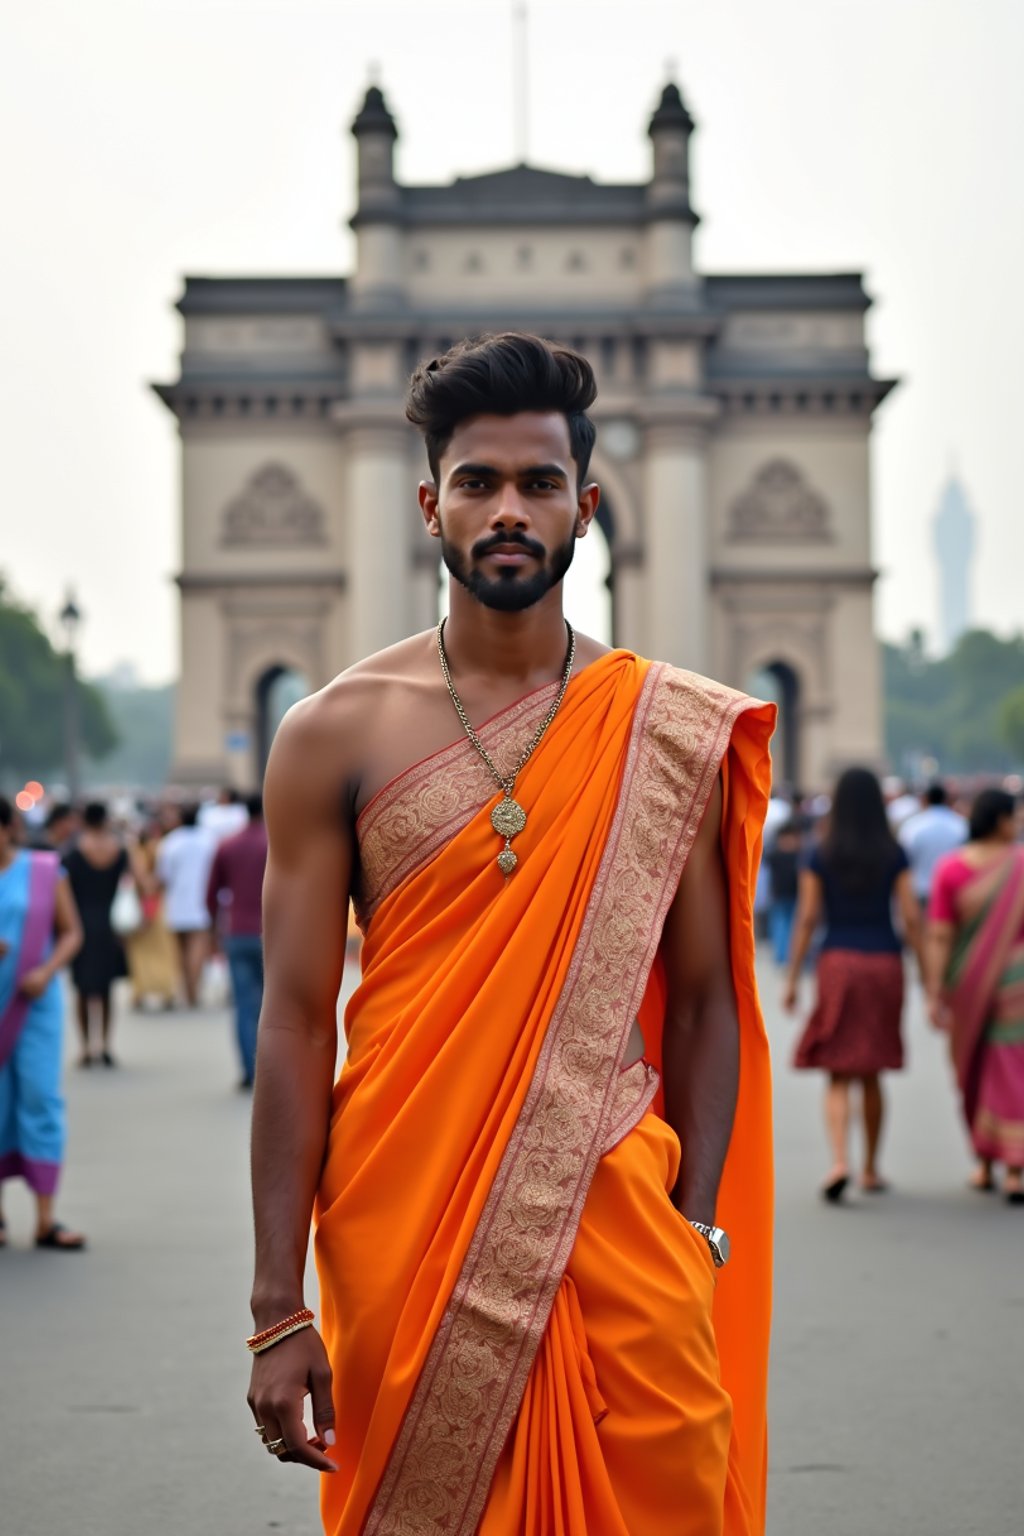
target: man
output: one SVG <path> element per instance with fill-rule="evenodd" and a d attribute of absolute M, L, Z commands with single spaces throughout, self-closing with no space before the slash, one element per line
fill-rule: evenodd
<path fill-rule="evenodd" d="M 202 803 L 198 815 L 198 825 L 218 842 L 244 829 L 248 820 L 243 797 L 236 788 L 225 786 L 218 791 L 216 798 Z"/>
<path fill-rule="evenodd" d="M 968 836 L 968 821 L 950 807 L 947 792 L 943 784 L 935 782 L 925 790 L 922 808 L 903 822 L 898 835 L 909 861 L 913 888 L 924 913 L 927 909 L 935 867 L 940 859 L 963 844 Z"/>
<path fill-rule="evenodd" d="M 157 878 L 164 891 L 164 915 L 167 926 L 177 940 L 187 1008 L 197 1007 L 202 969 L 209 952 L 210 918 L 206 903 L 207 883 L 216 845 L 212 835 L 198 825 L 199 806 L 191 804 L 181 807 L 179 824 L 167 833 L 160 845 L 157 857 Z"/>
<path fill-rule="evenodd" d="M 220 933 L 231 976 L 237 1043 L 242 1067 L 241 1090 L 252 1088 L 255 1072 L 257 1029 L 263 993 L 263 966 L 261 898 L 267 855 L 267 840 L 261 794 L 250 794 L 245 801 L 248 820 L 245 828 L 221 842 L 215 854 L 207 886 L 207 907 L 211 922 Z"/>
<path fill-rule="evenodd" d="M 275 740 L 265 788 L 270 849 L 265 890 L 266 992 L 259 1037 L 253 1134 L 256 1259 L 251 1411 L 270 1452 L 321 1470 L 323 1520 L 329 1535 L 554 1532 L 567 1536 L 742 1536 L 762 1531 L 771 1217 L 768 1054 L 756 1004 L 750 907 L 768 787 L 772 710 L 716 685 L 571 633 L 562 615 L 562 580 L 598 506 L 599 488 L 588 480 L 595 381 L 585 359 L 528 335 L 505 335 L 462 344 L 413 375 L 406 412 L 423 433 L 431 475 L 418 492 L 425 525 L 452 575 L 448 623 L 361 662 L 290 712 Z M 351 891 L 363 929 L 362 978 L 346 1014 L 347 1058 L 335 1085 L 335 1016 Z M 322 1318 L 318 1334 L 303 1309 L 303 1267 L 314 1200 Z M 312 1393 L 313 1438 L 301 1424 L 304 1392 Z"/>

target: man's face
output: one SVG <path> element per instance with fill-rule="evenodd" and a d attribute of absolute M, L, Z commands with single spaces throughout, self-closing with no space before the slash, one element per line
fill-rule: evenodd
<path fill-rule="evenodd" d="M 525 412 L 512 416 L 476 416 L 459 425 L 441 459 L 438 486 L 426 483 L 420 486 L 420 501 L 429 533 L 441 541 L 442 556 L 450 573 L 485 607 L 515 613 L 533 606 L 562 581 L 573 559 L 576 540 L 585 534 L 599 502 L 595 484 L 577 489 L 577 466 L 571 455 L 567 420 L 558 412 Z"/>

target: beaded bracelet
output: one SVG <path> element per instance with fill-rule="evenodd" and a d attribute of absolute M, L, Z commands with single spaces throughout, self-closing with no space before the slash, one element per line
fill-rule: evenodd
<path fill-rule="evenodd" d="M 276 1323 L 270 1327 L 247 1338 L 245 1342 L 249 1351 L 255 1354 L 260 1353 L 278 1343 L 287 1337 L 312 1325 L 315 1315 L 311 1309 L 303 1308 Z"/>

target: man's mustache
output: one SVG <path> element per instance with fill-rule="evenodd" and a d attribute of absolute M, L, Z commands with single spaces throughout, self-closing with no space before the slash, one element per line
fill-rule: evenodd
<path fill-rule="evenodd" d="M 521 533 L 515 532 L 493 536 L 479 541 L 472 548 L 472 557 L 477 560 L 485 558 L 496 550 L 511 547 L 519 548 L 535 558 L 542 560 L 546 557 L 546 548 L 536 541 L 529 539 Z"/>

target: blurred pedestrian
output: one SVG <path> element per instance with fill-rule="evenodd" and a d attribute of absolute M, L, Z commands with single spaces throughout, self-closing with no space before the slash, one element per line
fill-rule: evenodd
<path fill-rule="evenodd" d="M 198 816 L 198 825 L 213 836 L 214 840 L 218 843 L 244 829 L 248 821 L 246 807 L 240 792 L 233 787 L 225 786 L 217 794 L 216 798 L 201 804 Z"/>
<path fill-rule="evenodd" d="M 146 822 L 141 828 L 135 850 L 142 918 L 141 926 L 125 940 L 134 1007 L 141 1008 L 152 1002 L 168 1010 L 175 1005 L 179 993 L 180 969 L 178 946 L 164 919 L 164 897 L 156 872 L 160 833 L 156 822 Z"/>
<path fill-rule="evenodd" d="M 262 890 L 267 858 L 267 839 L 261 795 L 255 793 L 246 799 L 248 826 L 223 841 L 215 853 L 208 884 L 207 905 L 212 922 L 218 926 L 231 975 L 237 1041 L 242 1071 L 240 1086 L 245 1091 L 253 1086 L 256 1057 L 257 1031 L 263 993 Z"/>
<path fill-rule="evenodd" d="M 81 1233 L 70 1231 L 54 1219 L 55 1196 L 65 1150 L 66 1124 L 62 1087 L 64 1010 L 58 971 L 74 957 L 81 943 L 82 931 L 68 880 L 55 853 L 20 849 L 14 843 L 15 821 L 12 803 L 0 795 L 0 1182 L 20 1175 L 31 1188 L 36 1204 L 36 1246 L 57 1251 L 81 1250 L 86 1242 Z M 0 1209 L 0 1248 L 7 1243 L 6 1225 Z"/>
<path fill-rule="evenodd" d="M 947 790 L 943 784 L 936 782 L 928 787 L 923 797 L 923 807 L 903 823 L 898 835 L 909 861 L 913 886 L 923 913 L 927 910 L 934 871 L 940 859 L 965 843 L 968 835 L 968 821 L 950 806 Z"/>
<path fill-rule="evenodd" d="M 72 849 L 63 856 L 83 928 L 83 942 L 71 968 L 82 1047 L 79 1065 L 87 1068 L 99 1059 L 107 1068 L 116 1065 L 112 1050 L 112 990 L 114 982 L 128 973 L 124 947 L 111 922 L 111 909 L 122 878 L 129 873 L 129 857 L 123 844 L 110 825 L 106 805 L 95 800 L 84 807 L 82 830 Z M 92 1022 L 97 1011 L 100 1019 L 100 1052 L 92 1051 Z"/>
<path fill-rule="evenodd" d="M 69 803 L 60 801 L 52 804 L 46 812 L 43 825 L 27 843 L 28 848 L 40 851 L 54 851 L 62 856 L 72 845 L 81 828 L 81 819 L 77 810 Z"/>
<path fill-rule="evenodd" d="M 775 964 L 781 968 L 788 963 L 797 901 L 799 869 L 802 841 L 800 825 L 790 819 L 778 829 L 773 845 L 763 859 L 770 878 L 769 930 Z"/>
<path fill-rule="evenodd" d="M 1003 1191 L 1012 1204 L 1024 1203 L 1024 848 L 1016 844 L 1014 797 L 999 788 L 979 793 L 971 812 L 967 845 L 942 859 L 936 870 L 929 912 L 925 981 L 932 1024 L 951 1032 L 953 1059 L 966 1122 L 978 1161 L 971 1183 L 978 1190 L 994 1189 L 994 1164 L 1004 1165 Z"/>
<path fill-rule="evenodd" d="M 181 808 L 179 825 L 167 834 L 160 845 L 157 857 L 157 877 L 164 893 L 164 914 L 167 925 L 177 941 L 186 1005 L 191 1008 L 197 1007 L 203 966 L 209 953 L 210 918 L 206 903 L 207 883 L 216 845 L 213 835 L 198 825 L 198 807 L 192 803 Z"/>
<path fill-rule="evenodd" d="M 920 960 L 921 923 L 906 856 L 890 829 L 878 778 L 866 768 L 850 768 L 838 780 L 823 838 L 814 846 L 800 875 L 798 905 L 783 1005 L 789 1012 L 796 1008 L 801 968 L 820 920 L 826 924 L 817 969 L 817 1002 L 797 1047 L 796 1068 L 826 1071 L 825 1115 L 832 1165 L 821 1192 L 831 1203 L 841 1201 L 849 1181 L 848 1145 L 853 1084 L 860 1084 L 865 1156 L 859 1187 L 866 1192 L 883 1192 L 888 1187 L 878 1171 L 878 1157 L 884 1113 L 880 1073 L 901 1068 L 904 1060 L 901 1025 L 904 984 L 902 946 L 892 922 L 892 903 L 897 903 L 907 943 Z"/>

